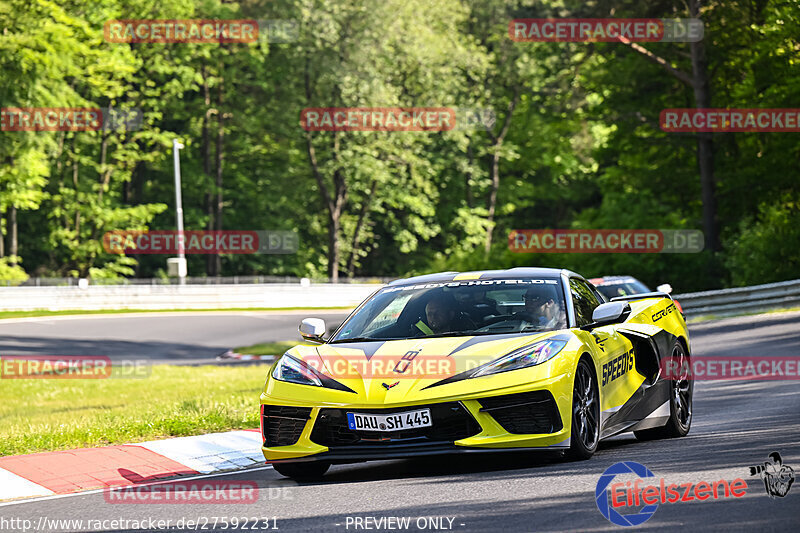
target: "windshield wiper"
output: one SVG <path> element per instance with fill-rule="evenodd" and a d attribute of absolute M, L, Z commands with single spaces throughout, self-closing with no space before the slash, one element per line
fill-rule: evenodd
<path fill-rule="evenodd" d="M 493 331 L 497 331 L 513 329 L 517 328 L 517 326 L 515 325 L 506 325 L 500 324 L 498 325 L 493 325 L 485 326 L 483 327 L 488 328 L 484 331 L 478 333 L 488 333 Z"/>
<path fill-rule="evenodd" d="M 472 332 L 447 332 L 441 333 L 436 334 L 426 335 L 422 337 L 413 337 L 413 339 L 424 338 L 438 338 L 443 337 L 466 336 L 470 336 L 475 334 Z"/>
<path fill-rule="evenodd" d="M 382 341 L 387 339 L 379 339 L 368 337 L 352 337 L 354 338 L 340 339 L 334 340 L 329 342 L 329 344 L 343 343 L 348 342 L 359 342 L 378 341 Z"/>
<path fill-rule="evenodd" d="M 529 325 L 531 326 L 526 326 L 520 330 L 521 332 L 536 331 L 546 331 L 551 328 L 549 328 L 545 326 L 537 326 Z"/>

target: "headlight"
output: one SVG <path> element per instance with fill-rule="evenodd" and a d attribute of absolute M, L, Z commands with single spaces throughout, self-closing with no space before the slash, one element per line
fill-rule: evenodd
<path fill-rule="evenodd" d="M 518 349 L 496 360 L 467 371 L 448 377 L 424 388 L 433 387 L 467 379 L 485 376 L 529 367 L 541 364 L 556 356 L 566 345 L 568 341 L 555 338 L 551 338 Z"/>
<path fill-rule="evenodd" d="M 272 377 L 277 380 L 296 384 L 316 386 L 351 392 L 355 391 L 318 371 L 310 365 L 287 354 L 284 354 L 276 365 L 272 373 Z"/>
<path fill-rule="evenodd" d="M 483 365 L 472 371 L 470 377 L 477 377 L 524 368 L 541 364 L 558 354 L 566 345 L 566 341 L 549 339 L 516 350 L 490 363 Z"/>

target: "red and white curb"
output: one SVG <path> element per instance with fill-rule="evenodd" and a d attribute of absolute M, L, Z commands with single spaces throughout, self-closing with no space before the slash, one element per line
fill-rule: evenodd
<path fill-rule="evenodd" d="M 261 449 L 262 442 L 259 430 L 239 430 L 227 432 L 114 446 L 39 453 L 26 455 L 0 457 L 0 500 L 16 499 L 69 493 L 97 489 L 134 485 L 182 475 L 195 475 L 240 469 L 265 462 Z"/>

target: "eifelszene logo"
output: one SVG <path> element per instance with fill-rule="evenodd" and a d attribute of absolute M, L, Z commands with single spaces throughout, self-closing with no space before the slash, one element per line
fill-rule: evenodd
<path fill-rule="evenodd" d="M 747 490 L 747 482 L 743 479 L 708 481 L 681 483 L 669 483 L 664 477 L 658 478 L 646 467 L 639 463 L 628 461 L 617 463 L 611 466 L 600 476 L 595 490 L 596 503 L 602 515 L 614 524 L 627 527 L 640 525 L 650 519 L 660 504 L 667 504 L 700 501 L 711 499 L 717 500 L 743 497 Z M 624 482 L 620 480 L 612 484 L 617 476 L 625 476 L 628 480 Z M 634 511 L 628 514 L 621 514 L 626 508 Z M 653 477 L 652 481 L 644 481 Z"/>
<path fill-rule="evenodd" d="M 632 473 L 641 478 L 651 478 L 655 475 L 642 464 L 634 462 L 619 462 L 606 469 L 598 481 L 595 494 L 597 506 L 603 516 L 616 525 L 627 526 L 639 525 L 645 522 L 654 514 L 658 507 L 657 503 L 646 505 L 637 512 L 623 516 L 615 510 L 617 501 L 612 496 L 615 487 L 620 484 L 613 485 L 611 490 L 606 490 L 617 475 Z M 636 491 L 640 480 L 636 481 Z"/>
<path fill-rule="evenodd" d="M 766 492 L 770 498 L 779 497 L 785 497 L 789 491 L 795 479 L 795 475 L 792 467 L 783 464 L 780 454 L 776 451 L 769 454 L 767 461 L 762 464 L 750 467 L 750 476 L 759 475 L 763 481 Z"/>

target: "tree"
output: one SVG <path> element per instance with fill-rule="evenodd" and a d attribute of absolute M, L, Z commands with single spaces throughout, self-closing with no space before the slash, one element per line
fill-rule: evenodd
<path fill-rule="evenodd" d="M 458 71 L 469 70 L 477 63 L 474 46 L 459 37 L 457 27 L 465 12 L 440 3 L 391 1 L 379 3 L 351 0 L 311 11 L 312 3 L 300 3 L 301 40 L 291 49 L 293 70 L 288 80 L 295 80 L 299 96 L 286 119 L 296 125 L 302 108 L 315 107 L 427 107 L 451 104 L 452 94 L 458 92 Z M 327 217 L 327 272 L 335 282 L 342 267 L 351 272 L 365 242 L 361 235 L 370 214 L 382 209 L 389 220 L 394 220 L 403 210 L 407 228 L 396 237 L 402 250 L 413 251 L 418 237 L 431 237 L 431 229 L 414 221 L 432 211 L 430 200 L 419 196 L 427 187 L 415 177 L 427 173 L 428 159 L 420 157 L 433 134 L 414 132 L 302 132 L 309 169 Z M 377 190 L 385 195 L 391 188 L 396 205 L 372 200 L 371 191 Z M 353 248 L 345 262 L 342 234 L 345 225 L 352 228 L 348 242 Z M 354 204 L 353 197 L 359 197 L 361 201 Z"/>

